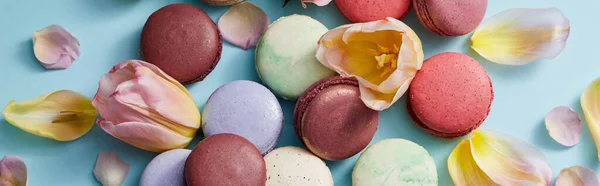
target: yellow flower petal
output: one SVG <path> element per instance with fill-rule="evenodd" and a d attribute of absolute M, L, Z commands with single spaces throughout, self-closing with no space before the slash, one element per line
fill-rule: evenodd
<path fill-rule="evenodd" d="M 587 122 L 589 128 L 595 141 L 596 147 L 600 147 L 600 127 L 598 126 L 600 118 L 600 79 L 597 79 L 589 85 L 585 90 L 581 96 L 580 101 L 581 99 L 581 106 Z M 600 149 L 598 149 L 598 157 L 600 160 Z"/>
<path fill-rule="evenodd" d="M 500 13 L 483 22 L 475 31 L 471 38 L 472 42 L 472 48 L 485 58 L 493 62 L 509 65 L 523 65 L 539 59 L 549 59 L 554 58 L 560 54 L 564 48 L 570 32 L 570 22 L 561 11 L 555 8 L 547 9 L 511 9 Z"/>
<path fill-rule="evenodd" d="M 497 184 L 492 181 L 477 165 L 475 161 L 472 156 L 470 142 L 469 140 L 462 140 L 458 145 L 452 152 L 448 158 L 448 169 L 451 177 L 453 181 L 456 186 L 466 186 L 470 185 L 483 186 L 493 186 Z"/>
<path fill-rule="evenodd" d="M 69 141 L 77 139 L 89 131 L 93 125 L 97 115 L 96 110 L 92 105 L 90 100 L 84 96 L 76 92 L 68 90 L 60 90 L 33 99 L 18 103 L 13 100 L 9 102 L 3 111 L 4 116 L 7 121 L 13 125 L 27 132 L 40 136 L 54 139 L 60 141 Z"/>
<path fill-rule="evenodd" d="M 507 134 L 491 130 L 475 130 L 470 140 L 472 155 L 477 165 L 491 180 L 500 185 L 534 185 L 549 186 L 552 178 L 552 170 L 546 158 L 539 149 L 528 143 Z"/>

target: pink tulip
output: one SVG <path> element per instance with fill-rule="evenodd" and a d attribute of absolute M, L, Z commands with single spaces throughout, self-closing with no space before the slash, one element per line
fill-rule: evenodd
<path fill-rule="evenodd" d="M 138 60 L 129 60 L 116 65 L 100 79 L 98 92 L 94 98 L 93 103 L 102 117 L 97 122 L 102 129 L 113 136 L 141 149 L 157 152 L 186 147 L 193 138 L 201 123 L 200 114 L 191 96 L 184 86 L 154 65 Z"/>

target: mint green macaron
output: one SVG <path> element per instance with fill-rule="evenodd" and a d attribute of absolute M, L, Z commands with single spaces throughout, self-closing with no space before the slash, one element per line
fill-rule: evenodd
<path fill-rule="evenodd" d="M 288 100 L 295 100 L 312 84 L 322 79 L 336 75 L 336 73 L 322 65 L 316 58 L 317 44 L 322 35 L 326 33 L 328 29 L 318 21 L 310 17 L 302 15 L 292 15 L 280 18 L 270 25 L 257 45 L 256 50 L 256 67 L 259 75 L 263 82 L 278 96 Z"/>
<path fill-rule="evenodd" d="M 438 177 L 435 164 L 433 159 L 423 147 L 413 142 L 402 139 L 387 139 L 378 142 L 367 148 L 361 155 L 357 161 L 352 174 L 352 186 L 394 186 L 401 185 L 438 186 Z"/>

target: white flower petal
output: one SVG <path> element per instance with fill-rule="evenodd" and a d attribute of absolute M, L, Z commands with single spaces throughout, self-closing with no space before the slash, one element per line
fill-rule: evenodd
<path fill-rule="evenodd" d="M 120 186 L 127 176 L 128 172 L 129 172 L 130 166 L 120 159 L 118 155 L 114 152 L 101 152 L 98 157 L 95 168 L 93 172 L 97 180 L 104 186 Z"/>
<path fill-rule="evenodd" d="M 561 106 L 553 109 L 548 113 L 545 119 L 546 127 L 551 137 L 558 142 L 566 146 L 573 146 L 577 144 L 580 139 L 582 126 L 581 121 L 578 114 L 570 108 L 565 106 Z"/>
<path fill-rule="evenodd" d="M 562 169 L 558 177 L 555 184 L 557 186 L 600 186 L 600 182 L 594 171 L 588 168 L 580 166 L 573 166 L 568 168 Z"/>
<path fill-rule="evenodd" d="M 34 54 L 44 67 L 48 69 L 66 69 L 80 56 L 80 43 L 74 36 L 62 27 L 58 25 L 51 25 L 33 33 Z"/>
<path fill-rule="evenodd" d="M 232 7 L 218 20 L 218 27 L 224 39 L 233 44 L 245 50 L 255 46 L 269 25 L 268 17 L 264 11 L 255 5 L 249 2 L 242 2 Z"/>

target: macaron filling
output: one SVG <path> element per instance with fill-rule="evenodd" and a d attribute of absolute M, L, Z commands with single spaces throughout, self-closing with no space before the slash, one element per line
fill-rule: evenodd
<path fill-rule="evenodd" d="M 422 129 L 431 134 L 434 134 L 439 137 L 446 138 L 453 138 L 467 135 L 468 134 L 472 131 L 480 126 L 482 122 L 481 122 L 473 127 L 468 128 L 464 130 L 456 132 L 441 132 L 433 129 L 426 125 L 420 120 L 419 116 L 415 114 L 414 109 L 413 111 L 410 101 L 410 96 L 411 98 L 410 94 L 407 99 L 407 101 L 406 108 L 409 115 L 415 124 Z"/>

